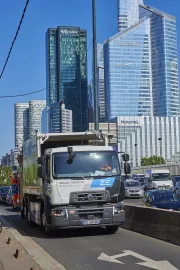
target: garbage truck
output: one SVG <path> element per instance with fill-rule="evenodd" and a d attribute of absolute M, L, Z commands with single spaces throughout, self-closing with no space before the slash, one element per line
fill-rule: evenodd
<path fill-rule="evenodd" d="M 105 227 L 108 233 L 115 233 L 118 229 L 119 225 L 123 224 L 125 219 L 125 213 L 123 204 L 124 196 L 124 185 L 121 179 L 121 171 L 119 157 L 120 155 L 113 146 L 108 146 L 109 135 L 101 132 L 79 132 L 77 133 L 34 134 L 36 135 L 24 142 L 21 153 L 18 158 L 20 164 L 19 175 L 20 178 L 21 216 L 26 219 L 28 225 L 31 226 L 35 223 L 41 226 L 46 233 L 50 233 L 52 230 L 73 228 L 92 227 Z M 122 157 L 124 162 L 124 170 L 126 174 L 130 173 L 129 155 L 123 153 Z"/>

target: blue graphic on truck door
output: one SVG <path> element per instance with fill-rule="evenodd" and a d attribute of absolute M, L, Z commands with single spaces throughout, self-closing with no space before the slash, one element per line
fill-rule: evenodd
<path fill-rule="evenodd" d="M 101 179 L 95 179 L 93 180 L 91 185 L 90 188 L 111 188 L 113 186 L 115 179 L 116 178 L 103 178 Z"/>

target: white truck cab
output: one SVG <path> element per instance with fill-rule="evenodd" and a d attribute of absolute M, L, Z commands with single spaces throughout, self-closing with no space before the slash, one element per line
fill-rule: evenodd
<path fill-rule="evenodd" d="M 171 189 L 173 187 L 173 183 L 171 179 L 170 171 L 167 169 L 149 169 L 151 170 L 146 170 L 146 177 L 160 189 Z"/>

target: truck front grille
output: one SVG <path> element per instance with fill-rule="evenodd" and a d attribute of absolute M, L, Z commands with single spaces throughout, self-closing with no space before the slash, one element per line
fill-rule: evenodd
<path fill-rule="evenodd" d="M 85 192 L 71 193 L 71 203 L 84 203 L 101 202 L 107 202 L 109 197 L 107 191 L 100 191 L 98 192 Z"/>
<path fill-rule="evenodd" d="M 80 220 L 87 219 L 99 219 L 103 218 L 103 214 L 104 210 L 100 208 L 96 208 L 98 209 L 82 209 L 78 210 L 78 213 Z"/>

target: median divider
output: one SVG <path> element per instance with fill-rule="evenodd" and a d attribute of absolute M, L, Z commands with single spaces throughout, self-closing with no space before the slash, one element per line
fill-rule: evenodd
<path fill-rule="evenodd" d="M 173 243 L 174 244 L 180 245 L 180 212 L 173 211 L 160 209 L 152 208 L 141 206 L 129 205 L 125 204 L 126 218 L 125 223 L 122 227 L 126 229 L 130 230 L 149 236 L 156 238 Z"/>

